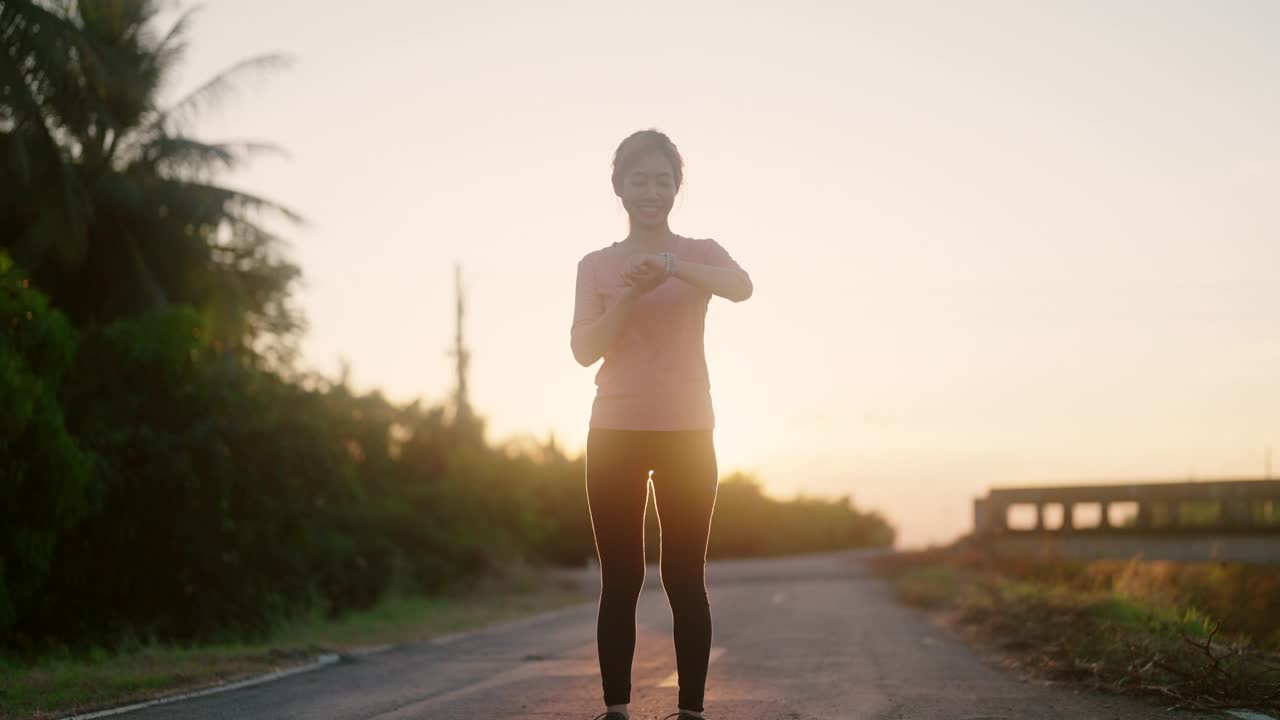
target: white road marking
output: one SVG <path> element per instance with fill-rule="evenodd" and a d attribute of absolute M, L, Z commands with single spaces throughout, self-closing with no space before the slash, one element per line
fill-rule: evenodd
<path fill-rule="evenodd" d="M 670 675 L 657 685 L 657 687 L 678 687 L 678 671 Z M 721 647 L 712 647 L 710 652 L 708 665 L 713 662 L 725 652 L 725 648 Z"/>
<path fill-rule="evenodd" d="M 1275 720 L 1267 715 L 1247 710 L 1226 710 L 1227 713 L 1243 720 Z"/>
<path fill-rule="evenodd" d="M 338 662 L 340 658 L 337 653 L 318 655 L 315 662 L 311 664 L 268 673 L 236 682 L 206 688 L 201 690 L 156 698 L 148 701 L 65 717 L 60 720 L 90 720 L 122 714 L 147 707 L 175 702 L 251 686 L 318 669 Z M 563 614 L 569 614 L 578 610 L 580 603 L 520 617 L 508 621 L 495 623 L 468 630 L 438 636 L 427 641 L 434 645 L 445 645 L 469 636 L 497 633 L 526 625 L 542 622 Z M 555 660 L 550 662 L 534 663 L 533 674 L 562 672 L 566 674 L 589 674 L 578 661 Z M 384 644 L 355 649 L 348 654 L 358 656 L 372 655 L 390 650 L 397 646 L 390 644 Z M 479 684 L 460 689 L 450 696 L 489 686 L 488 684 Z M 531 671 L 526 667 L 517 667 L 517 672 L 510 673 L 514 678 Z M 595 642 L 581 647 L 580 652 L 595 652 Z"/>
<path fill-rule="evenodd" d="M 241 681 L 216 686 L 197 691 L 163 697 L 144 702 L 117 707 L 95 712 L 65 717 L 63 720 L 87 720 L 121 714 L 151 706 L 170 703 L 211 694 L 219 693 L 272 681 L 285 677 L 318 669 L 339 662 L 338 654 L 323 654 L 318 656 L 314 663 L 307 665 L 274 672 Z"/>

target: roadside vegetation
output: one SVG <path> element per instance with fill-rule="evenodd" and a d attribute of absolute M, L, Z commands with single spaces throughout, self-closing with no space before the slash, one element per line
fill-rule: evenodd
<path fill-rule="evenodd" d="M 993 653 L 1007 666 L 1039 678 L 1074 683 L 1111 692 L 1144 695 L 1178 708 L 1215 709 L 1246 708 L 1277 713 L 1280 707 L 1280 568 L 1232 563 L 1183 563 L 1131 560 L 1086 561 L 997 558 L 961 542 L 955 546 L 886 555 L 872 560 L 873 571 L 889 580 L 899 601 L 926 611 L 982 649 Z"/>

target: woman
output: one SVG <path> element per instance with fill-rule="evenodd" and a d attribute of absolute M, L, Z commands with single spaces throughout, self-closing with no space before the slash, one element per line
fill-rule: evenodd
<path fill-rule="evenodd" d="M 586 490 L 602 582 L 597 622 L 597 642 L 606 712 L 593 720 L 628 720 L 637 601 L 646 575 L 643 533 L 650 470 L 661 530 L 661 580 L 672 611 L 679 683 L 678 712 L 664 718 L 701 719 L 712 632 L 712 619 L 705 584 L 705 562 L 708 536 L 718 486 L 717 463 L 713 442 L 714 416 L 703 343 L 706 309 L 713 294 L 739 303 L 753 295 L 752 279 L 716 240 L 687 238 L 671 232 L 667 219 L 682 180 L 683 161 L 671 139 L 654 129 L 629 135 L 618 147 L 613 160 L 613 187 L 629 217 L 630 231 L 624 240 L 586 254 L 578 263 L 571 346 L 575 359 L 586 368 L 603 357 L 590 419 L 586 455 Z"/>

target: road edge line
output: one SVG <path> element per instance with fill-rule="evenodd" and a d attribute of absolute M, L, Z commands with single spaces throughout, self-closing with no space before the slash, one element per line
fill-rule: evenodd
<path fill-rule="evenodd" d="M 242 680 L 195 691 L 165 696 L 138 703 L 75 715 L 61 717 L 59 720 L 87 720 L 121 714 L 150 707 L 260 684 L 290 676 L 320 669 L 339 662 L 341 657 L 337 652 L 318 655 L 316 661 L 310 664 L 273 672 Z"/>
<path fill-rule="evenodd" d="M 122 714 L 145 708 L 247 687 L 322 668 L 337 663 L 344 657 L 365 657 L 382 653 L 398 648 L 410 646 L 415 643 L 399 644 L 390 643 L 357 649 L 347 652 L 322 654 L 311 664 L 268 673 L 234 682 L 189 692 L 165 696 L 138 703 L 68 716 L 61 716 L 56 720 L 88 720 Z M 428 645 L 444 645 L 463 638 L 523 625 L 570 611 L 580 605 L 595 601 L 589 599 L 581 602 L 509 620 L 496 622 L 488 625 L 431 638 L 422 643 Z"/>

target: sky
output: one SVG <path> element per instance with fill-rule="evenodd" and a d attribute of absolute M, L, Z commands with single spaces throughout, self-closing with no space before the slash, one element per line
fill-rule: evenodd
<path fill-rule="evenodd" d="M 295 298 L 311 325 L 302 345 L 305 366 L 335 378 L 345 359 L 356 391 L 379 389 L 396 402 L 445 403 L 453 388 L 454 264 L 462 265 L 472 405 L 486 418 L 489 440 L 554 437 L 572 454 L 584 448 L 597 369 L 576 364 L 568 346 L 578 259 L 627 235 L 627 218 L 608 181 L 616 144 L 636 129 L 657 128 L 669 134 L 685 158 L 685 179 L 669 222 L 679 235 L 716 238 L 751 275 L 756 292 L 745 303 L 711 298 L 705 334 L 721 473 L 752 472 L 775 498 L 850 495 L 857 507 L 882 511 L 898 529 L 899 548 L 946 542 L 972 527 L 972 500 L 997 486 L 1258 478 L 1280 474 L 1280 43 L 1280 4 L 1269 2 L 667 2 L 348 2 L 216 0 L 192 17 L 186 60 L 162 96 L 172 101 L 236 62 L 268 52 L 288 55 L 290 67 L 247 77 L 190 128 L 203 141 L 254 139 L 280 145 L 288 157 L 263 156 L 220 180 L 284 203 L 307 218 L 305 226 L 280 228 L 305 279 Z"/>

